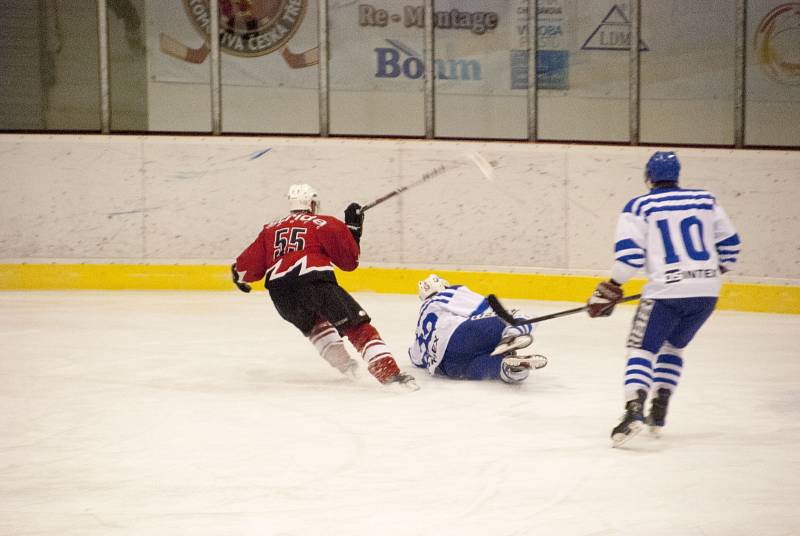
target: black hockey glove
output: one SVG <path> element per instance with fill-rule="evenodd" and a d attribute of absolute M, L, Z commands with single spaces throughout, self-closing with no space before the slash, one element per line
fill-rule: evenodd
<path fill-rule="evenodd" d="M 362 234 L 363 229 L 364 213 L 361 206 L 357 203 L 353 202 L 345 209 L 344 216 L 344 221 L 357 243 L 360 243 L 360 239 Z"/>
<path fill-rule="evenodd" d="M 623 296 L 623 292 L 619 284 L 612 280 L 604 281 L 598 284 L 593 294 L 589 299 L 587 312 L 589 316 L 593 318 L 601 316 L 610 316 L 615 306 Z"/>
<path fill-rule="evenodd" d="M 236 263 L 233 263 L 231 266 L 232 279 L 234 283 L 240 291 L 248 293 L 252 290 L 250 285 L 239 280 L 239 275 L 236 268 Z"/>

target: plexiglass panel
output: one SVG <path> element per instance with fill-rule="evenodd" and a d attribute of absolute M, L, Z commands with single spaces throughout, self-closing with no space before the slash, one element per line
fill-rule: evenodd
<path fill-rule="evenodd" d="M 314 134 L 320 133 L 320 94 L 326 90 L 319 77 L 319 0 L 220 0 L 219 28 L 210 32 L 209 0 L 98 0 L 105 3 L 108 17 L 111 131 L 211 132 L 210 33 L 220 34 L 222 127 L 225 133 Z M 642 0 L 641 54 L 640 142 L 652 144 L 732 145 L 736 140 L 736 77 L 737 0 Z M 627 143 L 629 139 L 629 78 L 631 25 L 630 0 L 537 0 L 537 138 L 541 140 Z M 527 139 L 528 0 L 434 0 L 434 136 L 442 138 Z M 333 135 L 425 137 L 424 2 L 326 0 L 328 15 L 329 71 L 329 132 Z M 41 0 L 22 2 L 0 1 L 0 130 L 100 131 L 100 84 L 98 58 L 97 0 Z M 800 147 L 800 1 L 746 0 L 744 146 Z"/>
<path fill-rule="evenodd" d="M 761 0 L 750 0 L 748 4 L 746 92 L 745 143 L 749 145 L 780 146 L 800 146 L 800 2 L 793 2 Z"/>
<path fill-rule="evenodd" d="M 97 6 L 94 0 L 43 0 L 34 2 L 3 2 L 0 6 L 0 92 L 0 130 L 83 130 L 96 131 L 100 130 L 98 56 Z"/>
<path fill-rule="evenodd" d="M 210 16 L 207 0 L 177 0 L 165 1 L 147 0 L 146 5 L 146 32 L 148 73 L 147 82 L 148 131 L 182 131 L 211 132 L 210 52 L 209 30 Z"/>
<path fill-rule="evenodd" d="M 435 133 L 437 137 L 468 138 L 527 139 L 527 0 L 508 0 L 489 2 L 482 0 L 436 0 L 434 4 L 435 48 L 434 64 L 435 86 Z"/>
<path fill-rule="evenodd" d="M 544 140 L 575 141 L 607 141 L 624 142 L 629 140 L 629 52 L 631 28 L 628 2 L 616 0 L 539 0 L 538 41 L 541 52 L 537 58 L 538 108 L 538 137 Z"/>
<path fill-rule="evenodd" d="M 147 89 L 148 85 L 147 72 L 147 54 L 145 32 L 145 0 L 106 0 L 108 16 L 111 129 L 115 131 L 148 131 Z"/>
<path fill-rule="evenodd" d="M 319 134 L 319 85 L 318 2 L 314 0 L 251 0 L 245 1 L 221 1 L 220 26 L 221 33 L 223 132 L 310 134 Z"/>
<path fill-rule="evenodd" d="M 424 13 L 423 2 L 399 2 L 391 0 L 374 0 L 362 2 L 347 0 L 329 0 L 330 50 L 330 128 L 332 134 L 410 136 L 423 136 L 425 132 L 424 103 Z"/>
<path fill-rule="evenodd" d="M 647 48 L 641 52 L 641 93 L 640 140 L 646 143 L 676 143 L 681 144 L 732 145 L 734 141 L 734 112 L 736 3 L 728 0 L 642 0 L 642 39 Z"/>

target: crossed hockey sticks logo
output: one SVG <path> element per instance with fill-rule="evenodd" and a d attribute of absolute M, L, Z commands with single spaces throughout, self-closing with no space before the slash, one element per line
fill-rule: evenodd
<path fill-rule="evenodd" d="M 210 52 L 210 48 L 205 41 L 200 47 L 192 48 L 182 43 L 166 34 L 160 33 L 160 49 L 163 53 L 183 61 L 194 64 L 202 64 L 206 59 Z M 288 46 L 284 46 L 281 51 L 281 55 L 288 66 L 293 69 L 298 69 L 316 65 L 319 61 L 319 47 L 314 47 L 298 54 L 289 50 Z"/>

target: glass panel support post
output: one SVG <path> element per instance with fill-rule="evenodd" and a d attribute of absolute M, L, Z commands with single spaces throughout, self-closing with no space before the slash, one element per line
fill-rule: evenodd
<path fill-rule="evenodd" d="M 745 111 L 746 63 L 747 59 L 746 55 L 747 9 L 747 0 L 737 0 L 736 7 L 736 25 L 735 58 L 734 97 L 734 143 L 736 148 L 740 148 L 744 147 L 745 134 Z"/>
<path fill-rule="evenodd" d="M 425 0 L 424 9 L 424 68 L 425 72 L 424 81 L 424 105 L 425 137 L 429 139 L 433 138 L 435 134 L 435 91 L 434 68 L 434 26 L 433 22 L 434 18 L 434 0 Z"/>
<path fill-rule="evenodd" d="M 641 0 L 629 0 L 630 12 L 630 25 L 631 29 L 630 38 L 629 77 L 629 136 L 631 145 L 638 145 L 640 140 L 640 50 L 641 18 Z"/>
<path fill-rule="evenodd" d="M 100 92 L 100 125 L 102 134 L 110 134 L 110 92 L 109 55 L 108 20 L 107 0 L 97 0 L 97 21 L 98 43 L 98 61 Z"/>
<path fill-rule="evenodd" d="M 528 0 L 527 10 L 528 14 L 527 39 L 528 43 L 528 84 L 527 99 L 528 121 L 528 141 L 537 141 L 537 116 L 538 106 L 537 83 L 537 74 L 536 70 L 538 46 L 538 0 Z"/>
<path fill-rule="evenodd" d="M 209 0 L 209 11 L 210 15 L 209 28 L 210 56 L 210 73 L 211 115 L 212 135 L 221 135 L 222 120 L 221 97 L 221 61 L 219 31 L 219 0 Z"/>
<path fill-rule="evenodd" d="M 328 61 L 329 59 L 329 33 L 328 4 L 328 0 L 318 0 L 318 12 L 319 16 L 318 23 L 319 63 L 318 75 L 319 79 L 319 124 L 320 136 L 325 137 L 329 136 L 330 132 L 330 115 L 329 106 L 330 102 Z"/>

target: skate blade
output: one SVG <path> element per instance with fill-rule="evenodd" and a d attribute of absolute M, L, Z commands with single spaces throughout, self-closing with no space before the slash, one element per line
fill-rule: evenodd
<path fill-rule="evenodd" d="M 621 446 L 641 432 L 644 427 L 644 423 L 637 421 L 633 421 L 629 426 L 629 433 L 617 433 L 612 436 L 612 447 L 615 448 Z"/>
<path fill-rule="evenodd" d="M 532 360 L 534 365 L 533 368 L 537 370 L 541 369 L 547 366 L 548 362 L 548 358 L 542 355 L 536 354 Z"/>
<path fill-rule="evenodd" d="M 662 427 L 658 426 L 649 426 L 648 429 L 650 437 L 656 438 L 657 439 L 661 437 Z"/>
<path fill-rule="evenodd" d="M 490 354 L 492 356 L 500 355 L 530 346 L 533 341 L 533 337 L 529 335 L 520 335 L 508 342 L 499 344 Z"/>
<path fill-rule="evenodd" d="M 393 391 L 400 392 L 414 392 L 420 390 L 420 388 L 417 384 L 415 378 L 407 378 L 409 379 L 391 381 L 383 385 L 387 388 Z"/>
<path fill-rule="evenodd" d="M 415 392 L 420 390 L 420 386 L 416 383 L 417 382 L 413 380 L 408 382 L 400 384 L 401 388 L 405 390 L 407 392 Z"/>
<path fill-rule="evenodd" d="M 386 384 L 386 388 L 392 391 L 399 392 L 414 392 L 420 390 L 420 388 L 415 381 L 411 381 L 403 383 L 395 382 Z"/>
<path fill-rule="evenodd" d="M 349 365 L 344 369 L 339 371 L 344 378 L 351 381 L 357 381 L 359 378 L 358 366 L 354 365 Z"/>
<path fill-rule="evenodd" d="M 547 365 L 548 361 L 547 357 L 539 354 L 536 354 L 528 356 L 516 356 L 504 358 L 503 362 L 510 366 L 515 373 L 525 369 L 530 370 L 537 370 L 543 368 Z"/>

